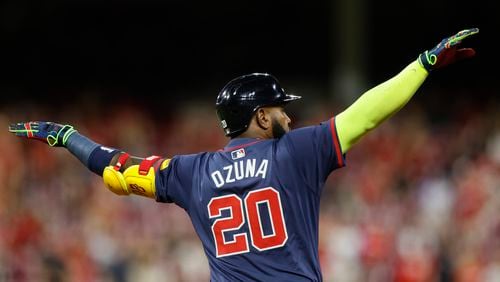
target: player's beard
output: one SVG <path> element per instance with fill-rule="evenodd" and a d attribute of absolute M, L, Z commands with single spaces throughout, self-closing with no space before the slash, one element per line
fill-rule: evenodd
<path fill-rule="evenodd" d="M 275 119 L 273 119 L 272 124 L 272 129 L 273 137 L 277 139 L 281 138 L 283 135 L 287 133 L 287 132 L 279 122 Z"/>

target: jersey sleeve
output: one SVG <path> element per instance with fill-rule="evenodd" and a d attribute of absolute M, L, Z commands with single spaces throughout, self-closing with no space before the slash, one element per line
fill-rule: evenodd
<path fill-rule="evenodd" d="M 291 159 L 300 172 L 306 175 L 302 175 L 312 181 L 324 182 L 328 176 L 333 170 L 345 166 L 345 156 L 342 151 L 337 133 L 334 117 L 315 126 L 306 127 L 293 130 L 284 136 L 280 142 L 284 142 L 285 148 L 287 149 Z"/>
<path fill-rule="evenodd" d="M 181 155 L 173 157 L 167 167 L 158 171 L 155 181 L 156 189 L 156 198 L 157 202 L 174 203 L 187 210 L 187 204 L 191 195 L 194 171 L 197 158 L 196 155 Z"/>

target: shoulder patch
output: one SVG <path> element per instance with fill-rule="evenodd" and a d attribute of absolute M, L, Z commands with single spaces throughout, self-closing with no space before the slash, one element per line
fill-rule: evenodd
<path fill-rule="evenodd" d="M 160 170 L 163 170 L 168 167 L 171 159 L 165 159 L 162 163 L 160 167 Z"/>

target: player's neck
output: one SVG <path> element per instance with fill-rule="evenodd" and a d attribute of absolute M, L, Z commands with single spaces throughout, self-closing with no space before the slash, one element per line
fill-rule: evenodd
<path fill-rule="evenodd" d="M 268 132 L 263 130 L 256 130 L 253 128 L 249 127 L 247 130 L 235 138 L 245 138 L 264 139 L 272 139 L 272 132 Z"/>

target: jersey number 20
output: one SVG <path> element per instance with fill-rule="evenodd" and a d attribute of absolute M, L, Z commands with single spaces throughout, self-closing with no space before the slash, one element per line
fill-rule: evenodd
<path fill-rule="evenodd" d="M 232 236 L 232 240 L 225 240 L 224 232 L 239 230 L 248 219 L 248 222 L 252 246 L 258 250 L 263 251 L 280 247 L 284 245 L 288 238 L 279 192 L 271 187 L 269 187 L 249 192 L 247 196 L 243 200 L 234 194 L 217 197 L 212 198 L 208 205 L 209 218 L 221 217 L 221 210 L 229 210 L 230 216 L 216 219 L 211 227 L 215 242 L 216 250 L 216 257 L 222 257 L 249 252 L 249 244 L 246 232 L 237 233 Z M 268 209 L 269 220 L 272 230 L 271 234 L 264 234 L 261 214 L 259 210 L 259 205 L 264 205 Z"/>

